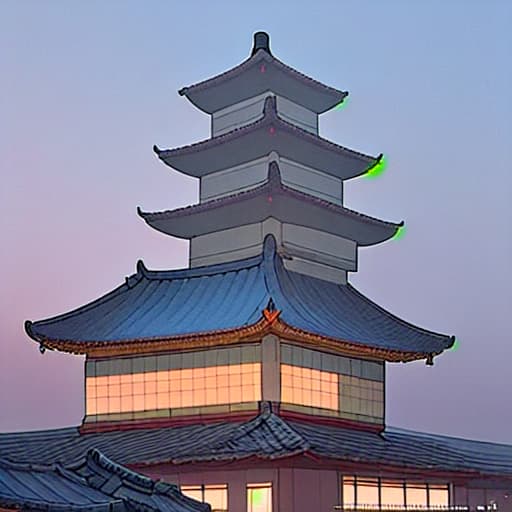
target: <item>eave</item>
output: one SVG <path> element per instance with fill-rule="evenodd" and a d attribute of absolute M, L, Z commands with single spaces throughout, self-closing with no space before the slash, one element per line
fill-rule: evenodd
<path fill-rule="evenodd" d="M 211 78 L 181 89 L 178 94 L 184 96 L 203 112 L 210 114 L 234 104 L 268 91 L 284 97 L 318 114 L 325 112 L 342 102 L 348 93 L 323 84 L 285 64 L 272 55 L 268 48 L 254 49 L 251 56 L 240 64 L 229 70 Z"/>
<path fill-rule="evenodd" d="M 432 353 L 391 350 L 320 335 L 296 328 L 279 319 L 277 314 L 274 318 L 263 310 L 261 319 L 257 323 L 240 328 L 221 331 L 200 333 L 183 336 L 171 336 L 164 338 L 128 339 L 117 342 L 69 340 L 37 336 L 33 331 L 31 322 L 25 322 L 25 332 L 44 349 L 55 350 L 80 355 L 87 355 L 92 358 L 150 354 L 191 349 L 200 349 L 249 343 L 261 340 L 265 335 L 275 335 L 284 340 L 300 343 L 311 348 L 324 349 L 344 356 L 391 362 L 407 362 L 432 358 L 438 355 L 443 351 Z"/>
<path fill-rule="evenodd" d="M 286 340 L 315 347 L 322 347 L 337 354 L 377 360 L 406 361 L 425 359 L 429 365 L 434 357 L 453 345 L 453 338 L 417 327 L 391 314 L 362 295 L 349 284 L 340 285 L 286 270 L 273 235 L 265 237 L 263 254 L 234 262 L 174 271 L 149 271 L 139 262 L 136 274 L 126 279 L 126 283 L 96 300 L 68 313 L 33 323 L 27 321 L 25 328 L 30 337 L 39 343 L 41 350 L 54 349 L 95 357 L 138 354 L 235 344 L 258 341 L 267 334 L 273 333 Z M 272 303 L 278 310 L 265 311 Z M 319 298 L 324 306 L 319 307 Z"/>
<path fill-rule="evenodd" d="M 266 156 L 274 150 L 281 156 L 311 168 L 318 169 L 337 178 L 344 180 L 356 177 L 365 173 L 379 162 L 383 155 L 373 157 L 341 146 L 322 138 L 280 118 L 277 112 L 275 97 L 270 96 L 265 99 L 262 117 L 254 122 L 221 135 L 191 145 L 169 150 L 163 150 L 154 145 L 154 150 L 160 159 L 169 166 L 185 174 L 198 178 Z"/>
<path fill-rule="evenodd" d="M 176 210 L 151 213 L 138 210 L 138 214 L 153 228 L 163 233 L 180 238 L 190 239 L 199 236 L 244 225 L 259 223 L 271 217 L 282 222 L 306 227 L 355 241 L 360 246 L 374 245 L 387 240 L 394 236 L 403 223 L 386 222 L 360 213 L 299 191 L 282 184 L 279 168 L 277 162 L 271 162 L 269 166 L 268 180 L 263 184 L 250 190 Z"/>

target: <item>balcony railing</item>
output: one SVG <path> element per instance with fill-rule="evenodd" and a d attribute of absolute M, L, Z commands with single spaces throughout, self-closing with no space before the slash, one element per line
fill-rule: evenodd
<path fill-rule="evenodd" d="M 435 505 L 431 506 L 417 505 L 401 506 L 403 505 L 391 505 L 381 506 L 361 504 L 355 505 L 338 505 L 334 507 L 333 511 L 348 512 L 492 512 L 498 512 L 498 507 L 496 503 L 473 506 L 449 505 L 451 506 Z"/>

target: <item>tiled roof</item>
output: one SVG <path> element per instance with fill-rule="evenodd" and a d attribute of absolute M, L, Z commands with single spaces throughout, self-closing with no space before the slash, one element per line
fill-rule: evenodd
<path fill-rule="evenodd" d="M 261 66 L 273 69 L 277 72 L 279 77 L 286 77 L 295 85 L 286 87 L 287 94 L 293 96 L 289 99 L 297 101 L 296 95 L 300 92 L 300 97 L 307 102 L 307 107 L 317 113 L 323 113 L 342 101 L 347 96 L 349 92 L 339 90 L 324 84 L 287 65 L 272 55 L 269 48 L 259 48 L 255 46 L 250 57 L 238 65 L 211 78 L 181 89 L 178 94 L 187 96 L 195 105 L 210 114 L 226 105 L 206 106 L 210 103 L 201 99 L 203 94 L 214 90 L 218 91 L 227 84 L 238 84 L 243 77 L 247 77 L 247 84 L 252 85 L 251 94 L 256 95 L 279 85 L 279 80 L 275 82 L 268 78 L 268 72 L 259 76 L 250 73 Z M 218 102 L 221 95 L 217 92 L 216 97 Z M 234 87 L 236 91 L 242 87 Z M 235 102 L 240 98 L 235 98 Z"/>
<path fill-rule="evenodd" d="M 17 463 L 4 459 L 0 459 L 0 507 L 13 507 L 32 510 L 63 511 L 120 512 L 158 512 L 209 512 L 209 505 L 198 502 L 183 495 L 176 486 L 162 482 L 157 482 L 117 464 L 92 447 L 86 455 L 79 460 L 68 465 L 51 462 L 43 463 L 32 460 L 28 463 Z M 1 453 L 17 460 L 23 459 L 18 454 L 2 446 Z"/>
<path fill-rule="evenodd" d="M 171 235 L 186 238 L 235 227 L 260 222 L 271 216 L 279 220 L 292 223 L 342 236 L 355 241 L 360 245 L 365 246 L 380 243 L 392 237 L 403 224 L 398 224 L 381 220 L 299 191 L 283 184 L 277 162 L 273 161 L 269 164 L 267 181 L 254 188 L 197 204 L 170 211 L 155 212 L 149 213 L 138 210 L 139 215 L 151 226 L 158 230 Z M 283 204 L 282 199 L 289 201 Z M 182 219 L 188 219 L 187 224 Z"/>
<path fill-rule="evenodd" d="M 337 177 L 343 180 L 362 175 L 379 162 L 383 155 L 372 156 L 344 147 L 305 130 L 281 118 L 278 113 L 276 97 L 270 95 L 265 99 L 262 115 L 258 120 L 214 137 L 174 149 L 161 149 L 154 145 L 154 151 L 162 161 L 171 167 L 189 175 L 200 177 L 241 163 L 234 148 L 239 149 L 237 144 L 243 144 L 243 154 L 246 161 L 266 156 L 272 151 L 276 151 L 293 160 Z M 284 133 L 289 137 L 279 147 L 280 136 Z M 304 146 L 308 150 L 300 155 L 300 145 Z M 214 153 L 217 149 L 222 149 L 222 154 Z M 288 150 L 290 154 L 284 154 Z"/>
<path fill-rule="evenodd" d="M 497 475 L 512 478 L 512 445 L 495 444 L 397 429 L 386 429 L 382 434 L 295 420 L 285 420 L 267 409 L 252 420 L 245 422 L 225 422 L 203 425 L 202 424 L 154 429 L 79 434 L 77 429 L 67 429 L 56 434 L 46 433 L 0 434 L 0 451 L 22 461 L 48 462 L 71 460 L 88 448 L 95 447 L 124 464 L 147 465 L 162 463 L 182 464 L 187 462 L 232 461 L 252 457 L 266 460 L 284 458 L 303 453 L 335 461 L 368 464 L 369 468 L 376 464 L 408 470 L 458 472 L 476 476 Z"/>
<path fill-rule="evenodd" d="M 63 315 L 26 325 L 27 331 L 37 342 L 54 341 L 66 341 L 72 343 L 115 343 L 145 340 L 173 339 L 199 333 L 220 333 L 256 324 L 262 317 L 262 312 L 271 299 L 280 313 L 279 319 L 302 332 L 325 337 L 336 341 L 403 353 L 439 354 L 454 342 L 447 336 L 430 332 L 405 322 L 386 311 L 362 295 L 350 285 L 340 285 L 290 271 L 286 269 L 276 247 L 275 239 L 270 234 L 265 240 L 263 253 L 259 256 L 235 262 L 176 271 L 147 271 L 140 263 L 137 274 L 127 278 L 126 283 L 93 302 Z"/>

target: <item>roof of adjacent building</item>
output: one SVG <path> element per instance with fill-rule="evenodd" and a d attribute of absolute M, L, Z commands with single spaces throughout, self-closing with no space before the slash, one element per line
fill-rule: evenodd
<path fill-rule="evenodd" d="M 265 100 L 262 115 L 258 120 L 221 135 L 179 148 L 164 150 L 154 146 L 154 150 L 162 161 L 171 167 L 185 174 L 196 177 L 200 177 L 264 157 L 274 150 L 281 156 L 311 168 L 319 170 L 343 180 L 362 175 L 379 163 L 382 155 L 374 157 L 344 147 L 322 138 L 282 119 L 277 113 L 276 98 L 269 95 Z"/>
<path fill-rule="evenodd" d="M 269 35 L 263 32 L 259 32 L 254 35 L 254 46 L 250 57 L 237 66 L 212 78 L 179 90 L 179 95 L 184 95 L 196 106 L 201 110 L 210 114 L 234 104 L 263 93 L 269 90 L 307 108 L 316 113 L 323 113 L 343 101 L 348 93 L 325 85 L 299 72 L 285 64 L 272 55 L 269 45 Z"/>
<path fill-rule="evenodd" d="M 210 506 L 187 497 L 182 494 L 177 486 L 162 482 L 158 482 L 115 463 L 96 449 L 90 448 L 85 456 L 69 464 L 64 464 L 48 459 L 44 462 L 33 459 L 22 463 L 0 458 L 0 507 L 18 508 L 34 510 L 45 510 L 50 512 L 79 511 L 102 512 L 158 512 L 210 512 Z M 24 460 L 16 452 L 2 447 L 1 453 L 17 460 Z"/>
<path fill-rule="evenodd" d="M 21 461 L 51 462 L 72 460 L 85 450 L 94 447 L 126 465 L 182 464 L 197 462 L 233 461 L 251 458 L 274 460 L 302 454 L 307 454 L 327 460 L 350 463 L 365 464 L 370 468 L 376 465 L 408 471 L 463 473 L 475 477 L 496 475 L 512 478 L 512 445 L 490 443 L 390 428 L 381 433 L 371 432 L 284 418 L 272 412 L 269 404 L 263 404 L 261 413 L 249 421 L 212 423 L 160 428 L 80 434 L 76 428 L 54 431 L 0 435 L 0 450 Z"/>
<path fill-rule="evenodd" d="M 239 329 L 251 329 L 257 334 L 256 328 L 262 324 L 263 312 L 271 302 L 279 313 L 277 322 L 291 338 L 309 336 L 313 341 L 326 339 L 341 350 L 356 349 L 373 349 L 375 358 L 404 361 L 423 358 L 431 354 L 438 354 L 452 345 L 453 338 L 419 328 L 396 317 L 365 297 L 349 284 L 341 285 L 287 270 L 279 253 L 273 235 L 267 235 L 262 254 L 245 260 L 203 267 L 170 271 L 148 271 L 140 262 L 136 274 L 126 279 L 125 283 L 106 295 L 71 312 L 48 319 L 26 324 L 26 330 L 32 338 L 47 347 L 79 353 L 86 353 L 89 347 L 113 347 L 138 341 L 157 342 L 164 340 L 171 346 L 174 341 L 193 336 L 225 335 L 233 331 L 237 340 L 243 339 Z"/>
<path fill-rule="evenodd" d="M 206 234 L 250 224 L 261 222 L 270 217 L 274 218 L 282 222 L 299 225 L 335 235 L 357 242 L 361 246 L 375 245 L 391 238 L 403 224 L 398 224 L 384 221 L 365 215 L 286 186 L 282 183 L 278 163 L 270 162 L 267 181 L 252 189 L 175 210 L 151 213 L 138 210 L 139 215 L 152 227 L 166 234 L 187 239 Z"/>

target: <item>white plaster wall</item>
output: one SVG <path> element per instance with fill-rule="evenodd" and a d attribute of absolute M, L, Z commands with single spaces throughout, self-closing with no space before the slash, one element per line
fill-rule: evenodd
<path fill-rule="evenodd" d="M 263 158 L 249 162 L 205 176 L 200 181 L 200 202 L 214 199 L 242 191 L 247 190 L 265 182 L 268 175 L 268 157 Z"/>
<path fill-rule="evenodd" d="M 273 218 L 270 218 L 261 223 L 252 224 L 213 233 L 191 239 L 190 248 L 190 266 L 195 267 L 237 260 L 261 254 L 263 247 L 264 238 L 268 234 L 273 234 L 278 244 L 281 244 L 281 224 Z"/>
<path fill-rule="evenodd" d="M 303 129 L 318 135 L 318 115 L 311 111 L 283 97 L 277 96 L 271 91 L 267 91 L 261 94 L 230 106 L 226 108 L 213 113 L 211 119 L 211 137 L 217 136 L 256 121 L 262 117 L 265 98 L 269 96 L 276 96 L 277 100 L 277 111 L 281 118 Z"/>
<path fill-rule="evenodd" d="M 212 114 L 211 123 L 211 137 L 216 136 L 230 131 L 244 125 L 254 122 L 263 116 L 264 99 L 268 96 L 273 94 L 269 91 L 261 94 L 230 106 Z"/>
<path fill-rule="evenodd" d="M 264 239 L 267 234 L 273 234 L 281 250 L 285 254 L 284 264 L 287 269 L 322 279 L 339 283 L 346 283 L 347 275 L 347 270 L 356 269 L 356 246 L 354 242 L 307 228 L 281 223 L 275 219 L 269 218 L 263 222 L 239 227 L 193 238 L 190 245 L 190 266 L 195 267 L 233 261 L 257 255 L 262 252 Z"/>
<path fill-rule="evenodd" d="M 194 238 L 190 241 L 190 267 L 196 267 L 247 258 L 261 253 L 263 240 L 261 234 L 261 224 L 253 224 L 208 234 Z"/>
<path fill-rule="evenodd" d="M 283 97 L 277 95 L 277 109 L 281 118 L 310 132 L 318 135 L 318 115 L 315 113 Z"/>
<path fill-rule="evenodd" d="M 337 268 L 347 270 L 356 270 L 357 252 L 357 244 L 353 241 L 306 227 L 290 224 L 283 224 L 283 244 L 285 251 L 293 257 L 294 256 Z"/>
<path fill-rule="evenodd" d="M 262 376 L 262 400 L 277 402 L 280 402 L 280 342 L 279 338 L 274 335 L 270 335 L 263 337 L 261 344 Z"/>
<path fill-rule="evenodd" d="M 284 158 L 280 158 L 279 165 L 282 177 L 283 183 L 288 186 L 303 192 L 339 205 L 342 205 L 342 181 L 321 171 L 311 168 Z"/>
<path fill-rule="evenodd" d="M 253 188 L 265 182 L 268 175 L 268 166 L 271 161 L 278 161 L 283 183 L 289 187 L 338 205 L 342 205 L 342 181 L 323 172 L 279 156 L 277 152 L 271 152 L 270 155 L 202 177 L 200 181 L 200 202 L 218 198 Z"/>

